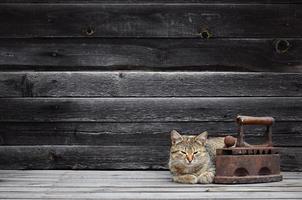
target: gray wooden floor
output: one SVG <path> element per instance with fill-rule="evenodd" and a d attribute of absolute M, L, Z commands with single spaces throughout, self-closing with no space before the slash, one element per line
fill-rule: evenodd
<path fill-rule="evenodd" d="M 284 182 L 260 184 L 238 185 L 219 185 L 215 184 L 207 185 L 191 185 L 172 183 L 169 171 L 62 171 L 38 170 L 32 171 L 10 170 L 0 170 L 0 199 L 237 199 L 302 199 L 302 172 L 283 173 L 284 177 Z"/>

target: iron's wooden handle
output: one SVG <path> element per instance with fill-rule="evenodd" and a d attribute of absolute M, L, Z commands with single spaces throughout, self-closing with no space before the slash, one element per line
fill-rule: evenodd
<path fill-rule="evenodd" d="M 273 117 L 260 117 L 244 116 L 239 116 L 241 115 L 237 116 L 236 120 L 238 124 L 243 125 L 264 125 L 269 126 L 273 125 L 274 121 L 275 121 Z"/>

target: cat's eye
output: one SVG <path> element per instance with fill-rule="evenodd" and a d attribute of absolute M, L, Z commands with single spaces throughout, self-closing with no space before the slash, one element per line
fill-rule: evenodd
<path fill-rule="evenodd" d="M 196 151 L 193 153 L 196 154 L 200 152 Z"/>
<path fill-rule="evenodd" d="M 186 154 L 186 152 L 185 151 L 181 151 L 181 153 Z"/>

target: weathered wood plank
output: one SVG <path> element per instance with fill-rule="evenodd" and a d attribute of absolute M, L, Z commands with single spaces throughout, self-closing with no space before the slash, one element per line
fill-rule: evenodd
<path fill-rule="evenodd" d="M 153 4 L 147 5 L 133 4 L 131 5 L 123 4 L 16 4 L 1 4 L 0 9 L 0 26 L 6 28 L 0 29 L 0 37 L 91 37 L 196 37 L 200 37 L 200 32 L 207 28 L 213 37 L 301 37 L 302 27 L 302 6 L 299 4 L 273 4 L 269 6 L 264 6 L 261 4 L 246 5 L 238 4 L 198 4 L 191 5 L 183 4 Z"/>
<path fill-rule="evenodd" d="M 209 192 L 247 192 L 245 191 L 254 192 L 302 192 L 302 187 L 265 187 L 261 186 L 257 187 L 240 187 L 242 186 L 236 187 L 224 187 L 218 186 L 220 187 L 196 187 L 188 188 L 156 187 L 139 187 L 117 187 L 107 188 L 109 187 L 102 188 L 102 192 L 171 192 L 169 193 L 178 192 Z M 98 187 L 51 187 L 53 188 L 45 187 L 33 187 L 27 186 L 29 187 L 0 187 L 0 193 L 3 192 L 34 193 L 48 192 L 63 193 L 70 193 L 76 195 L 79 193 L 87 192 L 92 193 L 101 188 Z M 102 182 L 102 179 L 97 180 Z M 127 184 L 125 181 L 125 186 Z M 132 180 L 125 180 L 130 181 Z M 115 177 L 110 177 L 113 178 Z"/>
<path fill-rule="evenodd" d="M 36 198 L 41 199 L 48 198 L 63 199 L 61 198 L 68 199 L 103 199 L 148 199 L 208 199 L 242 199 L 242 197 L 238 195 L 234 195 L 233 193 L 229 192 L 200 192 L 192 193 L 188 194 L 187 192 L 175 192 L 171 193 L 159 192 L 155 194 L 154 192 L 142 192 L 144 193 L 137 192 L 105 193 L 101 192 L 87 193 L 77 193 L 76 195 L 68 193 L 53 193 L 55 192 L 49 193 L 29 193 L 21 194 L 23 193 L 5 192 L 0 192 L 0 199 L 13 198 Z M 270 199 L 298 199 L 302 196 L 302 192 L 263 192 L 259 193 L 255 192 L 244 192 L 244 195 L 249 197 L 249 199 L 257 199 L 261 198 Z"/>
<path fill-rule="evenodd" d="M 22 200 L 24 199 L 16 198 L 8 198 L 11 200 Z M 46 200 L 55 199 L 59 199 L 57 198 L 42 198 Z M 280 198 L 270 198 L 270 200 L 280 200 Z M 290 200 L 301 200 L 298 198 L 290 198 Z M 215 200 L 218 198 L 206 198 L 209 200 Z M 33 200 L 36 198 L 26 198 L 26 200 Z M 258 199 L 262 199 L 264 200 L 268 198 L 256 198 Z M 97 200 L 101 198 L 94 198 L 96 199 L 97 199 Z M 252 200 L 250 199 L 244 199 L 247 200 Z M 89 199 L 93 199 L 93 198 L 89 198 Z M 131 199 L 133 199 L 132 197 Z"/>
<path fill-rule="evenodd" d="M 103 188 L 107 189 L 114 188 L 118 189 L 121 188 L 129 188 L 130 190 L 133 188 L 141 189 L 150 188 L 164 188 L 168 189 L 170 188 L 176 190 L 198 188 L 201 190 L 202 186 L 201 184 L 195 185 L 179 184 L 171 182 L 171 179 L 167 179 L 164 181 L 154 182 L 156 181 L 150 182 L 146 182 L 131 180 L 133 181 L 126 180 L 126 184 L 124 181 L 118 181 L 118 179 L 115 181 L 109 181 L 105 179 L 104 182 L 102 180 L 90 182 L 74 182 L 76 183 L 59 181 L 58 180 L 55 186 L 53 182 L 44 182 L 26 181 L 28 182 L 22 181 L 5 181 L 5 184 L 1 184 L 1 187 L 5 187 L 10 188 L 10 187 L 31 188 L 50 188 L 48 187 L 57 188 Z M 301 181 L 297 180 L 287 180 L 289 181 L 284 181 L 280 183 L 270 183 L 256 184 L 250 185 L 246 188 L 251 188 L 251 190 L 258 187 L 280 188 L 284 188 L 301 187 Z M 213 189 L 226 186 L 227 185 L 223 185 L 212 184 L 205 186 L 209 189 Z M 242 187 L 246 187 L 246 183 L 241 185 L 235 185 L 239 187 L 238 188 Z"/>
<path fill-rule="evenodd" d="M 0 169 L 166 169 L 168 160 L 169 150 L 169 146 L 78 146 L 74 145 L 70 146 L 58 145 L 49 146 L 0 146 Z M 281 168 L 286 171 L 302 171 L 302 148 L 291 148 L 286 148 L 282 150 Z"/>
<path fill-rule="evenodd" d="M 170 138 L 169 134 L 173 128 L 184 134 L 197 134 L 207 130 L 210 136 L 214 136 L 237 135 L 237 125 L 233 122 L 204 122 L 192 123 L 188 122 L 166 123 L 162 122 L 158 123 L 82 123 L 9 123 L 4 122 L 0 124 L 0 144 L 3 145 L 102 145 L 106 146 L 117 145 L 133 145 L 142 144 L 146 146 L 154 145 L 165 146 L 170 145 Z M 277 122 L 273 128 L 273 139 L 274 145 L 283 147 L 290 146 L 302 146 L 302 122 Z M 262 134 L 265 132 L 265 127 L 253 126 L 252 127 L 246 126 L 246 140 L 250 143 L 257 144 L 261 144 L 265 138 Z"/>
<path fill-rule="evenodd" d="M 20 189 L 27 188 L 31 191 L 31 190 L 36 188 L 37 190 L 46 188 L 51 192 L 60 192 L 63 190 L 67 190 L 71 192 L 77 189 L 79 191 L 93 189 L 101 189 L 106 192 L 109 188 L 113 191 L 127 190 L 131 191 L 136 189 L 136 191 L 154 191 L 162 189 L 163 191 L 174 190 L 175 192 L 182 191 L 188 192 L 190 190 L 196 192 L 195 188 L 201 192 L 205 189 L 209 191 L 228 191 L 227 189 L 237 188 L 234 191 L 256 191 L 261 192 L 258 188 L 266 189 L 274 191 L 278 188 L 281 190 L 288 189 L 288 191 L 295 188 L 301 188 L 302 186 L 300 180 L 294 180 L 287 178 L 290 176 L 302 176 L 298 174 L 289 172 L 284 173 L 284 178 L 282 182 L 255 184 L 249 184 L 249 188 L 244 184 L 234 186 L 230 186 L 218 184 L 201 185 L 199 184 L 194 185 L 180 184 L 172 182 L 170 173 L 167 171 L 127 171 L 77 171 L 53 170 L 51 171 L 47 170 L 42 173 L 39 170 L 38 173 L 29 171 L 4 170 L 0 172 L 1 175 L 14 172 L 17 177 L 22 177 L 19 180 L 15 179 L 13 180 L 4 178 L 0 183 L 4 191 L 9 191 L 10 188 Z M 53 182 L 53 180 L 33 180 L 34 176 L 22 176 L 25 175 L 33 175 L 38 174 L 48 174 L 48 177 L 54 177 L 57 181 Z M 152 181 L 146 180 L 152 175 L 153 179 Z M 94 179 L 86 176 L 88 175 L 94 175 Z M 102 178 L 111 176 L 111 180 Z M 121 175 L 128 177 L 128 179 L 126 179 Z"/>
<path fill-rule="evenodd" d="M 77 121 L 86 122 L 161 122 L 190 122 L 213 121 L 233 121 L 236 114 L 241 114 L 259 116 L 271 116 L 275 117 L 277 121 L 302 121 L 302 98 L 296 97 L 258 97 L 248 98 L 243 97 L 239 98 L 0 98 L 0 122 L 7 122 L 73 122 Z"/>
<path fill-rule="evenodd" d="M 0 75 L 0 96 L 3 97 L 184 97 L 203 97 L 207 96 L 211 97 L 238 96 L 302 96 L 302 74 L 259 73 L 207 72 L 2 72 Z"/>
<path fill-rule="evenodd" d="M 184 4 L 205 3 L 212 3 L 210 4 L 219 3 L 223 3 L 250 4 L 301 4 L 301 1 L 297 0 L 247 0 L 241 1 L 243 0 L 63 0 L 65 1 L 57 0 L 1 0 L 1 3 L 51 3 L 49 4 L 56 3 L 60 3 L 64 4 L 69 3 L 79 3 L 83 4 L 88 3 L 95 3 L 116 4 L 160 4 L 167 3 L 172 4 L 179 3 Z"/>
<path fill-rule="evenodd" d="M 68 188 L 72 187 L 73 188 L 97 188 L 95 187 L 102 188 L 120 188 L 124 187 L 129 188 L 172 188 L 176 189 L 185 188 L 201 188 L 201 184 L 193 185 L 181 184 L 173 183 L 170 178 L 170 181 L 156 182 L 151 182 L 131 181 L 127 181 L 128 185 L 126 187 L 124 182 L 118 181 L 110 182 L 106 180 L 106 182 L 93 182 L 89 183 L 85 182 L 81 183 L 70 183 L 60 182 L 60 181 L 55 184 L 55 187 Z M 32 181 L 25 182 L 15 181 L 5 182 L 5 187 L 32 187 L 41 188 L 50 187 L 54 187 L 54 183 L 50 182 L 46 183 L 45 181 L 44 183 Z M 290 181 L 285 181 L 279 184 L 273 183 L 268 183 L 258 184 L 255 186 L 260 187 L 301 187 L 301 181 L 297 180 L 288 180 Z M 207 185 L 206 187 L 210 188 L 217 187 L 217 184 L 213 185 Z M 241 187 L 246 187 L 246 183 L 241 185 L 235 185 Z M 249 187 L 255 187 L 253 185 L 249 185 Z M 221 186 L 226 186 L 224 185 L 218 185 Z"/>
<path fill-rule="evenodd" d="M 4 177 L 0 180 L 6 183 L 20 183 L 27 184 L 33 182 L 44 184 L 47 183 L 55 183 L 60 181 L 62 184 L 62 188 L 70 188 L 72 182 L 76 186 L 72 188 L 79 187 L 82 183 L 84 188 L 94 188 L 92 187 L 86 187 L 90 184 L 95 183 L 103 183 L 103 187 L 107 185 L 104 184 L 108 183 L 106 188 L 111 189 L 110 187 L 115 183 L 119 182 L 124 184 L 128 182 L 135 181 L 137 186 L 140 182 L 142 185 L 138 190 L 146 190 L 149 184 L 153 185 L 156 183 L 161 186 L 168 182 L 172 182 L 172 176 L 162 178 L 156 176 L 153 178 L 144 178 L 142 177 L 136 178 L 135 175 L 131 178 L 117 177 L 109 177 L 91 178 L 81 177 L 65 176 L 58 177 L 20 177 Z M 301 179 L 291 179 L 286 182 L 294 184 L 301 182 Z M 128 188 L 123 188 L 122 184 L 120 184 L 115 186 L 116 191 Z M 175 185 L 171 184 L 169 185 L 165 185 L 169 187 L 163 187 L 170 189 Z M 256 187 L 252 187 L 254 191 L 260 190 Z M 280 186 L 276 186 L 271 190 L 275 190 L 276 188 L 280 188 Z M 297 186 L 293 186 L 293 187 L 302 189 L 302 187 Z M 131 188 L 134 188 L 132 184 L 127 186 Z M 217 190 L 222 186 L 219 184 Z M 285 185 L 282 190 L 286 189 Z M 7 187 L 12 187 L 11 185 Z M 20 187 L 19 185 L 15 187 Z M 61 180 L 64 179 L 65 181 Z M 242 186 L 239 185 L 238 187 Z M 211 187 L 214 188 L 216 187 Z"/>
<path fill-rule="evenodd" d="M 55 182 L 60 181 L 61 177 L 62 178 L 70 180 L 66 182 L 74 182 L 75 184 L 85 182 L 99 182 L 109 180 L 107 181 L 112 181 L 112 179 L 119 180 L 122 182 L 138 181 L 139 182 L 157 182 L 161 183 L 167 181 L 171 181 L 171 175 L 162 177 L 153 176 L 153 178 L 146 176 L 147 177 L 141 176 L 137 176 L 133 173 L 132 177 L 126 176 L 109 176 L 93 177 L 93 175 L 89 176 L 84 176 L 78 177 L 75 175 L 64 175 L 63 177 L 54 175 L 54 176 L 49 175 L 47 176 L 35 176 L 35 175 L 31 177 L 28 175 L 27 176 L 19 175 L 15 176 L 3 175 L 2 174 L 1 181 L 10 182 L 33 182 L 31 181 L 40 182 Z M 299 179 L 291 179 L 291 181 L 295 182 L 302 179 L 301 178 Z M 256 191 L 259 190 L 257 187 L 252 188 Z M 294 190 L 297 190 L 298 186 L 294 186 Z M 121 188 L 122 187 L 116 187 L 117 190 Z M 144 187 L 140 188 L 143 189 L 147 189 Z M 302 190 L 302 188 L 300 185 L 300 190 Z M 0 189 L 0 191 L 4 191 L 1 188 Z M 66 190 L 69 187 L 65 187 Z M 84 181 L 82 180 L 85 179 Z M 10 187 L 12 186 L 7 186 Z"/>
<path fill-rule="evenodd" d="M 50 70 L 115 70 L 119 69 L 123 70 L 127 69 L 138 70 L 190 70 L 231 71 L 251 71 L 274 72 L 302 72 L 302 39 L 287 39 L 290 46 L 284 53 L 278 53 L 276 46 L 278 40 L 274 39 L 212 39 L 208 40 L 196 39 L 123 39 L 116 38 L 98 39 L 67 39 L 62 39 L 41 40 L 21 39 L 0 39 L 0 69 L 5 70 L 19 69 Z"/>
<path fill-rule="evenodd" d="M 19 177 L 22 178 L 28 177 L 29 178 L 46 178 L 50 177 L 55 178 L 59 178 L 63 176 L 66 177 L 75 178 L 79 177 L 87 179 L 106 179 L 114 177 L 117 179 L 132 179 L 130 178 L 137 179 L 152 179 L 156 178 L 160 179 L 171 178 L 171 173 L 167 170 L 83 170 L 79 172 L 78 170 L 0 170 L 1 177 L 6 178 L 14 177 L 15 178 Z M 282 172 L 283 180 L 296 179 L 302 179 L 302 172 Z M 281 187 L 285 186 L 281 184 L 277 186 L 274 182 L 274 187 Z M 251 187 L 258 187 L 258 184 L 252 184 Z M 214 185 L 217 187 L 221 187 L 221 185 Z M 241 187 L 240 184 L 236 186 Z M 296 187 L 302 187 L 297 185 Z M 273 185 L 268 185 L 271 186 Z"/>
<path fill-rule="evenodd" d="M 125 147 L 113 146 L 108 147 L 102 146 L 35 146 L 37 147 L 29 146 L 0 146 L 0 169 L 79 169 L 133 169 L 162 168 L 162 165 L 166 165 L 168 152 L 167 153 L 168 148 L 166 146 L 164 153 L 162 147 L 138 147 L 123 146 Z"/>

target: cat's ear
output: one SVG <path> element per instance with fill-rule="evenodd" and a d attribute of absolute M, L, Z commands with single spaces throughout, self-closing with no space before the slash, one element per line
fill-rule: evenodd
<path fill-rule="evenodd" d="M 203 145 L 206 143 L 208 135 L 208 133 L 209 132 L 205 131 L 204 132 L 200 134 L 195 137 L 195 141 L 200 144 Z"/>
<path fill-rule="evenodd" d="M 172 144 L 176 144 L 182 141 L 183 139 L 181 135 L 175 130 L 172 130 L 171 133 L 171 140 Z"/>

